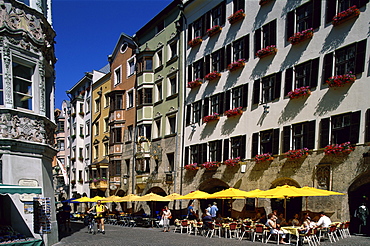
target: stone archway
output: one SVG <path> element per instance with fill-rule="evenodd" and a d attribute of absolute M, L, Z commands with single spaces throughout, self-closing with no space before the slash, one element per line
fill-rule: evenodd
<path fill-rule="evenodd" d="M 154 217 L 159 216 L 159 215 L 162 210 L 164 206 L 168 205 L 169 202 L 158 202 L 160 201 L 154 202 L 148 201 L 146 203 L 150 209 L 151 218 L 152 217 Z M 151 187 L 145 194 L 154 193 L 158 195 L 165 196 L 169 195 L 161 188 L 159 187 Z"/>
<path fill-rule="evenodd" d="M 370 225 L 369 227 L 370 219 L 369 215 L 366 221 L 366 227 L 363 222 L 357 217 L 355 217 L 355 213 L 359 206 L 363 203 L 370 209 L 370 178 L 369 180 L 370 171 L 367 171 L 358 176 L 354 181 L 348 188 L 348 198 L 350 218 L 351 224 L 350 228 L 351 232 L 356 233 L 363 233 L 370 234 Z"/>
<path fill-rule="evenodd" d="M 200 207 L 199 208 L 199 214 L 201 217 L 204 211 L 208 206 L 208 204 L 213 204 L 211 203 L 216 202 L 219 209 L 219 212 L 222 216 L 227 217 L 231 217 L 231 206 L 228 199 L 209 199 L 205 200 L 200 198 L 199 203 Z M 198 188 L 200 190 L 212 194 L 219 191 L 229 188 L 229 185 L 223 181 L 219 179 L 213 178 L 206 180 L 201 183 Z"/>
<path fill-rule="evenodd" d="M 286 214 L 285 216 L 287 223 L 297 212 L 300 216 L 302 209 L 302 197 L 296 197 L 292 198 L 288 198 L 286 201 Z M 299 188 L 301 187 L 298 182 L 293 179 L 285 177 L 281 178 L 279 178 L 273 181 L 271 186 L 270 189 L 275 188 L 275 187 L 285 185 L 285 184 Z M 285 213 L 284 203 L 284 199 L 271 199 L 271 207 L 272 211 L 277 210 L 279 214 L 281 213 Z"/>

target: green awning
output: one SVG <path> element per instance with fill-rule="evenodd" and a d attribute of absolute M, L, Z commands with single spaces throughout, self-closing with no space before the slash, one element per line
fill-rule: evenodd
<path fill-rule="evenodd" d="M 0 184 L 0 193 L 1 195 L 12 194 L 41 194 L 42 192 L 42 191 L 41 187 L 30 187 L 26 186 L 14 185 Z"/>

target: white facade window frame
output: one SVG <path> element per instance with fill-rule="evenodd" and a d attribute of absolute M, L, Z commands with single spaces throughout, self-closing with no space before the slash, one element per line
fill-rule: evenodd
<path fill-rule="evenodd" d="M 118 67 L 114 69 L 114 86 L 118 86 L 117 85 L 122 83 L 122 65 L 118 66 Z"/>
<path fill-rule="evenodd" d="M 135 106 L 135 92 L 134 88 L 132 88 L 128 90 L 126 94 L 126 109 L 134 108 Z M 131 107 L 130 105 L 130 95 L 132 91 L 132 96 L 133 98 L 132 97 L 133 102 Z"/>
<path fill-rule="evenodd" d="M 128 78 L 135 74 L 135 73 L 136 57 L 134 56 L 130 57 L 132 58 L 127 59 L 127 78 Z M 130 63 L 133 62 L 133 70 L 131 70 L 132 68 L 130 67 Z"/>

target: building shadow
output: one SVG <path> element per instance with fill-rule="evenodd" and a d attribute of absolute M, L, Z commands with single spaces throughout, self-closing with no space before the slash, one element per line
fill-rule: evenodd
<path fill-rule="evenodd" d="M 200 134 L 200 140 L 202 140 L 211 136 L 215 130 L 217 123 L 218 125 L 219 120 L 212 120 L 214 121 L 207 122 L 204 128 L 203 128 L 201 133 Z"/>
<path fill-rule="evenodd" d="M 322 50 L 321 48 L 320 54 L 324 54 L 335 49 L 344 43 L 345 40 L 353 26 L 356 19 L 357 18 L 353 18 L 355 19 L 349 20 L 341 25 L 332 28 L 330 32 L 326 38 L 325 39 L 323 43 Z"/>
<path fill-rule="evenodd" d="M 299 61 L 304 51 L 306 50 L 311 39 L 308 40 L 306 40 L 303 42 L 295 45 L 291 45 L 291 47 L 288 53 L 285 58 L 285 59 L 281 64 L 280 72 L 286 69 L 291 67 Z"/>
<path fill-rule="evenodd" d="M 275 6 L 275 1 L 271 1 L 271 2 L 266 4 L 266 5 L 260 7 L 256 16 L 254 20 L 253 28 L 253 32 L 254 31 L 262 26 L 265 22 L 268 16 L 268 14 L 272 11 L 274 4 Z M 247 10 L 246 13 L 248 13 Z"/>
<path fill-rule="evenodd" d="M 88 233 L 87 228 L 82 222 L 71 222 L 71 229 L 69 232 L 68 228 L 66 231 L 62 226 L 58 226 L 59 230 L 58 231 L 59 233 L 58 238 L 60 242 L 63 238 L 71 236 L 71 235 L 84 229 L 87 230 L 84 232 Z"/>
<path fill-rule="evenodd" d="M 307 96 L 306 96 L 302 98 L 298 98 L 289 100 L 289 101 L 281 112 L 281 114 L 278 120 L 279 125 L 280 124 L 284 124 L 284 123 L 292 120 L 304 109 L 307 104 Z"/>
<path fill-rule="evenodd" d="M 253 80 L 263 77 L 266 73 L 268 69 L 271 65 L 275 57 L 275 53 L 274 55 L 270 55 L 261 59 L 258 58 L 259 60 L 256 65 L 253 69 L 251 75 L 250 74 L 250 79 Z"/>
<path fill-rule="evenodd" d="M 221 128 L 221 135 L 225 135 L 227 136 L 231 134 L 235 129 L 236 127 L 239 123 L 241 116 L 237 116 L 228 118 L 227 119 L 224 123 Z"/>
<path fill-rule="evenodd" d="M 322 116 L 328 113 L 329 112 L 333 111 L 338 108 L 341 103 L 347 95 L 349 89 L 351 85 L 346 85 L 343 87 L 333 88 L 329 88 L 325 94 L 320 99 L 316 107 L 315 108 L 316 111 L 314 113 L 315 116 Z"/>

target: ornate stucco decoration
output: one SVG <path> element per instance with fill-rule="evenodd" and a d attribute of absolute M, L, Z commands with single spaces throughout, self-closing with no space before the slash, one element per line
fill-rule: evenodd
<path fill-rule="evenodd" d="M 157 112 L 154 117 L 157 118 L 161 116 L 161 113 L 159 112 Z"/>
<path fill-rule="evenodd" d="M 159 49 L 163 47 L 165 45 L 161 42 L 159 42 L 157 46 L 157 49 Z"/>
<path fill-rule="evenodd" d="M 155 82 L 159 82 L 159 81 L 163 80 L 163 75 L 162 77 L 159 73 L 157 77 L 155 80 Z"/>
<path fill-rule="evenodd" d="M 38 116 L 32 117 L 24 115 L 24 116 L 16 112 L 0 113 L 0 136 L 4 139 L 16 139 L 45 144 L 52 146 L 54 145 L 54 129 L 55 125 L 43 119 L 47 118 L 37 117 Z"/>
<path fill-rule="evenodd" d="M 39 74 L 40 78 L 39 82 L 40 94 L 40 112 L 44 114 L 45 114 L 46 109 L 45 104 L 45 71 L 44 66 L 43 59 L 40 59 L 39 62 L 38 67 L 39 65 Z"/>
<path fill-rule="evenodd" d="M 174 32 L 172 33 L 171 34 L 169 38 L 170 39 L 172 39 L 176 37 L 176 33 Z"/>

